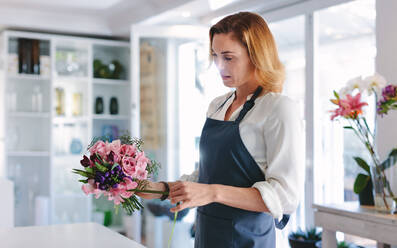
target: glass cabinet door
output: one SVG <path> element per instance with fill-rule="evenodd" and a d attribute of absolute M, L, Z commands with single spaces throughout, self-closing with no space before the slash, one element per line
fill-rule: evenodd
<path fill-rule="evenodd" d="M 91 53 L 91 47 L 89 43 L 85 41 L 63 39 L 59 38 L 54 40 L 54 44 L 52 48 L 54 52 L 54 64 L 52 92 L 53 99 L 52 103 L 52 144 L 54 144 L 52 148 L 51 174 L 52 182 L 52 223 L 55 224 L 90 221 L 90 213 L 91 197 L 87 197 L 81 190 L 81 186 L 78 182 L 79 176 L 75 174 L 71 173 L 72 169 L 78 167 L 80 159 L 85 152 L 91 138 L 90 104 L 91 94 L 91 86 L 89 76 L 91 70 L 89 60 Z"/>

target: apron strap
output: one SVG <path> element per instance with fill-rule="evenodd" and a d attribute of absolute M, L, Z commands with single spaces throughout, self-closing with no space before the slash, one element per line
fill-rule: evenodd
<path fill-rule="evenodd" d="M 221 104 L 213 114 L 219 111 L 226 103 L 233 95 L 234 94 L 236 93 L 234 92 Z"/>
<path fill-rule="evenodd" d="M 276 219 L 274 219 L 275 223 L 275 227 L 281 230 L 282 229 L 286 226 L 290 218 L 290 215 L 287 215 L 283 214 L 283 216 L 281 220 L 279 221 Z"/>
<path fill-rule="evenodd" d="M 235 121 L 237 124 L 241 122 L 241 121 L 245 116 L 250 109 L 255 105 L 255 100 L 261 92 L 262 91 L 262 87 L 260 86 L 258 86 L 253 95 L 249 100 L 244 103 L 243 108 L 240 112 L 239 115 Z"/>

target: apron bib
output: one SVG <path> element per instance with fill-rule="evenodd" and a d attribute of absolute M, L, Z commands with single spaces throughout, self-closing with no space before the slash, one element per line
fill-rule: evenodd
<path fill-rule="evenodd" d="M 208 184 L 220 184 L 238 187 L 250 187 L 256 182 L 265 180 L 263 173 L 245 146 L 241 138 L 239 130 L 239 124 L 246 114 L 254 105 L 255 100 L 262 90 L 262 87 L 258 86 L 252 97 L 244 105 L 235 121 L 224 121 L 207 118 L 201 134 L 200 143 L 200 154 L 199 177 L 198 182 Z M 204 206 L 198 207 L 197 211 L 195 243 L 195 248 L 229 248 L 233 247 L 238 248 L 271 248 L 275 247 L 275 227 L 282 229 L 288 223 L 289 215 L 284 215 L 280 223 L 267 213 L 249 211 L 236 208 L 217 203 L 212 203 Z M 222 108 L 229 98 L 217 109 Z"/>

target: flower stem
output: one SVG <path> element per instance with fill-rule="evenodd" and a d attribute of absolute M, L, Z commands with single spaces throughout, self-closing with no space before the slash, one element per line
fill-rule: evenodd
<path fill-rule="evenodd" d="M 169 195 L 169 192 L 161 191 L 150 190 L 140 189 L 131 189 L 126 191 L 135 192 L 150 193 L 156 194 Z"/>
<path fill-rule="evenodd" d="M 179 211 L 175 212 L 174 217 L 173 223 L 172 227 L 171 234 L 168 241 L 168 248 L 170 248 L 171 247 L 172 239 L 174 231 L 177 218 L 178 212 Z M 179 205 L 179 204 L 180 203 L 176 204 Z"/>

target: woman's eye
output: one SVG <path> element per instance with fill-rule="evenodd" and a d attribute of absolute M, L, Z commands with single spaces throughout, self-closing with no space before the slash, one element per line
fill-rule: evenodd
<path fill-rule="evenodd" d="M 230 57 L 224 57 L 224 59 L 228 61 L 232 60 L 232 58 Z"/>
<path fill-rule="evenodd" d="M 216 54 L 214 53 L 213 52 L 212 57 L 216 57 Z"/>

